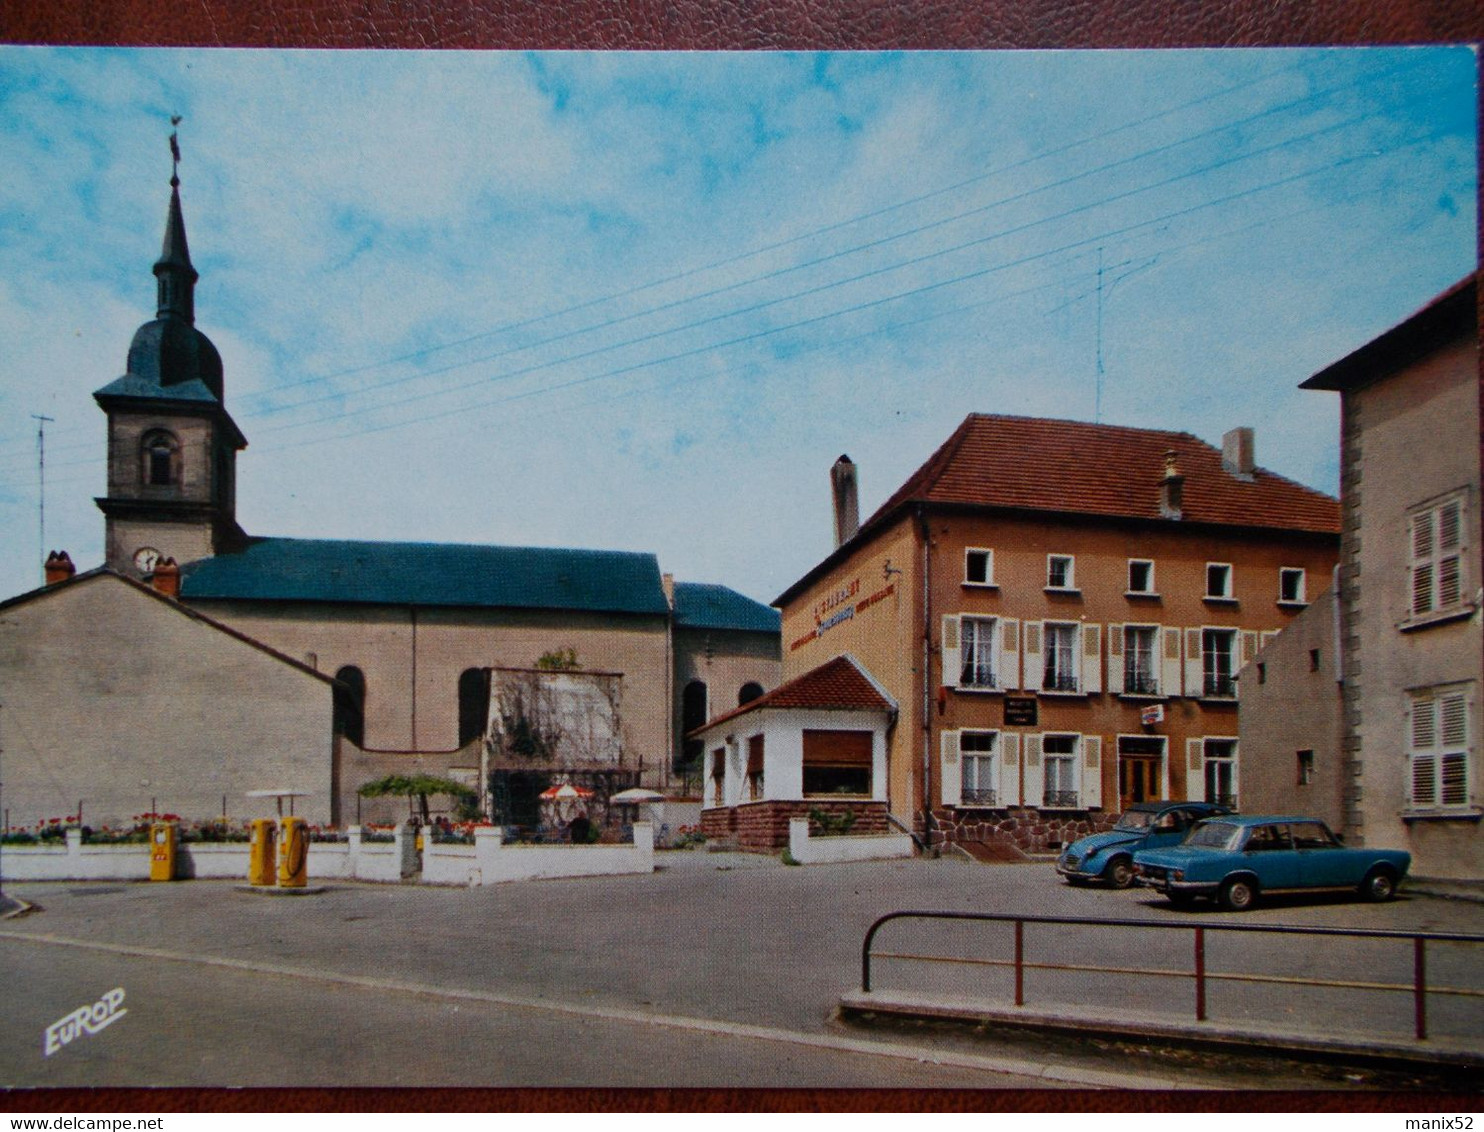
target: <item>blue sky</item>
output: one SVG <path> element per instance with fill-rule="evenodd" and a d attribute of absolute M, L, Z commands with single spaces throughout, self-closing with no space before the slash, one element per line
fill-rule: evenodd
<path fill-rule="evenodd" d="M 462 53 L 0 49 L 0 596 L 35 587 L 45 548 L 66 548 L 83 569 L 102 560 L 103 419 L 90 394 L 120 374 L 133 329 L 153 316 L 153 276 L 168 200 L 170 113 L 182 114 L 182 198 L 198 283 L 197 321 L 224 356 L 228 406 L 251 442 L 239 461 L 239 520 L 251 534 L 573 546 L 656 551 L 665 570 L 770 600 L 831 549 L 828 467 L 842 451 L 858 462 L 868 514 L 972 411 L 1043 415 L 1190 431 L 1214 444 L 1233 425 L 1255 425 L 1259 463 L 1311 486 L 1337 491 L 1337 402 L 1297 384 L 1413 311 L 1474 267 L 1477 163 L 1475 56 L 1469 48 L 908 54 Z M 39 546 L 35 413 L 56 418 L 47 431 L 46 544 Z"/>

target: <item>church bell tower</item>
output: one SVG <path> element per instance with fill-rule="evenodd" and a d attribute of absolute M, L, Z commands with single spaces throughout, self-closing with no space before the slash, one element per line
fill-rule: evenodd
<path fill-rule="evenodd" d="M 152 574 L 157 561 L 171 557 L 179 564 L 233 550 L 246 540 L 235 519 L 235 460 L 247 442 L 225 407 L 221 357 L 212 343 L 194 324 L 194 286 L 199 276 L 190 261 L 179 191 L 177 134 L 170 137 L 173 161 L 170 201 L 161 256 L 152 268 L 157 281 L 157 316 L 137 329 L 129 349 L 125 374 L 93 394 L 108 419 L 107 496 L 96 500 L 106 520 L 106 564 L 113 569 L 138 577 Z"/>

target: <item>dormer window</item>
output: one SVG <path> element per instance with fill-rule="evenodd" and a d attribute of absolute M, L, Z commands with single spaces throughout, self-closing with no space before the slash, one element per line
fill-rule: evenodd
<path fill-rule="evenodd" d="M 164 430 L 151 430 L 141 440 L 143 481 L 146 486 L 173 486 L 179 484 L 180 472 L 179 444 L 174 435 Z"/>

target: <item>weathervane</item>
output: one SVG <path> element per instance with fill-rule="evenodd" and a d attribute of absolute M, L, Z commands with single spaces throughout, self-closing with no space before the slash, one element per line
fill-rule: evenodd
<path fill-rule="evenodd" d="M 180 115 L 171 115 L 172 133 L 169 138 L 172 155 L 173 165 L 171 183 L 172 188 L 179 187 L 178 167 L 181 159 L 181 155 L 178 140 L 178 132 L 177 128 L 182 119 Z"/>

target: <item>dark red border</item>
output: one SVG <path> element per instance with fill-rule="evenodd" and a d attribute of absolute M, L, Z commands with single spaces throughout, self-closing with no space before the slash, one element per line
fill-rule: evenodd
<path fill-rule="evenodd" d="M 1279 4 L 1237 0 L 801 0 L 464 0 L 456 5 L 430 0 L 201 0 L 176 4 L 145 0 L 8 0 L 0 5 L 0 42 L 23 44 L 333 48 L 861 49 L 1215 47 L 1465 42 L 1484 40 L 1484 9 L 1474 0 L 1310 0 Z M 1072 1091 L 493 1090 L 411 1089 L 365 1090 L 49 1089 L 0 1092 L 0 1109 L 54 1112 L 85 1104 L 90 1111 L 659 1111 L 664 1112 L 745 1111 L 1191 1111 L 1478 1111 L 1480 1098 L 1350 1092 L 1149 1094 Z"/>

